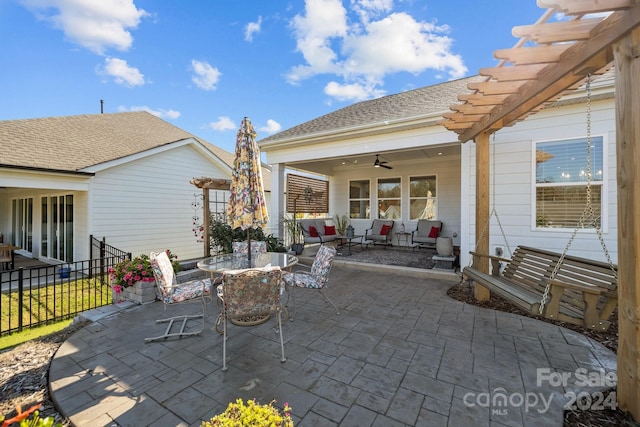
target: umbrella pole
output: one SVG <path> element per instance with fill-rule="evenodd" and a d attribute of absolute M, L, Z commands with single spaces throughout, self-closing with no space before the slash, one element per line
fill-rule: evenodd
<path fill-rule="evenodd" d="M 247 238 L 248 256 L 248 267 L 251 268 L 251 243 L 250 232 L 250 228 L 247 228 Z"/>

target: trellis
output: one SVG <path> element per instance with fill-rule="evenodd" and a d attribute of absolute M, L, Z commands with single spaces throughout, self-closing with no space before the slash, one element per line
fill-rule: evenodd
<path fill-rule="evenodd" d="M 201 238 L 204 244 L 204 256 L 207 257 L 211 255 L 210 240 L 210 227 L 211 215 L 210 204 L 211 200 L 210 195 L 210 190 L 216 190 L 229 191 L 231 182 L 230 180 L 203 177 L 191 179 L 190 183 L 203 190 L 201 196 L 202 202 L 203 220 L 201 225 L 197 219 L 198 200 L 198 196 L 193 203 L 194 211 L 195 211 L 193 220 L 194 224 L 194 233 L 196 233 L 196 237 L 199 237 L 199 227 L 202 227 L 202 233 Z"/>

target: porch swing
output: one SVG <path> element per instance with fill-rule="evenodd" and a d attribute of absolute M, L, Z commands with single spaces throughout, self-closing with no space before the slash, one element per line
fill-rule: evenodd
<path fill-rule="evenodd" d="M 590 73 L 586 81 L 587 105 L 587 137 L 586 206 L 562 254 L 526 246 L 518 246 L 509 259 L 495 255 L 470 252 L 474 261 L 471 265 L 463 269 L 463 277 L 483 287 L 532 314 L 597 330 L 607 330 L 610 324 L 609 318 L 617 305 L 617 285 L 618 281 L 617 266 L 612 262 L 592 205 L 591 194 L 591 90 Z M 607 260 L 607 263 L 573 256 L 567 254 L 579 230 L 587 224 L 594 227 Z M 494 201 L 494 207 L 477 241 L 481 241 L 489 227 L 491 218 L 495 216 L 506 244 L 507 239 L 497 214 Z M 489 274 L 483 272 L 474 262 L 487 262 L 487 258 L 490 264 Z M 511 252 L 507 242 L 507 249 Z"/>

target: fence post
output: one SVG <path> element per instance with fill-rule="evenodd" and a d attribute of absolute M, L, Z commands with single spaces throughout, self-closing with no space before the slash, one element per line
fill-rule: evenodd
<path fill-rule="evenodd" d="M 20 267 L 18 271 L 18 331 L 21 332 L 23 328 L 23 300 L 24 294 L 23 275 L 24 267 Z"/>

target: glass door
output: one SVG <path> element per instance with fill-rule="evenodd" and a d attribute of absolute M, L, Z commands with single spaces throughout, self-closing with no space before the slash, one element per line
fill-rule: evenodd
<path fill-rule="evenodd" d="M 42 198 L 42 205 L 41 214 L 42 222 L 41 229 L 42 255 L 51 258 L 66 262 L 73 262 L 73 215 L 74 211 L 73 206 L 73 195 L 64 195 L 62 196 L 51 196 Z"/>
<path fill-rule="evenodd" d="M 12 226 L 13 244 L 31 253 L 33 248 L 32 245 L 33 219 L 33 198 L 24 198 L 20 199 L 14 199 L 12 202 Z"/>

